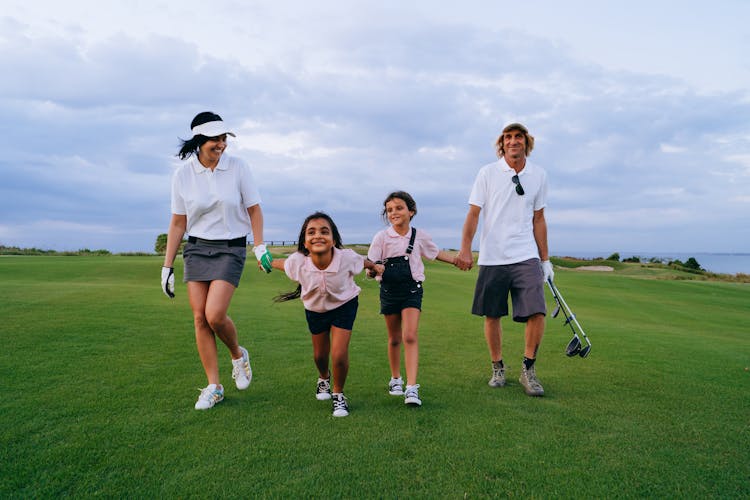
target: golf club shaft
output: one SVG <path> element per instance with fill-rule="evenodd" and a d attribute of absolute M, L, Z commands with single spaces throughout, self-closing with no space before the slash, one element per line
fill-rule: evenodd
<path fill-rule="evenodd" d="M 586 335 L 583 329 L 577 320 L 574 314 L 565 301 L 562 295 L 554 284 L 551 279 L 547 279 L 547 283 L 553 295 L 553 296 L 561 307 L 560 307 L 566 317 L 566 321 L 570 324 L 575 323 L 575 325 L 578 329 L 589 346 L 592 344 Z M 574 333 L 576 333 L 575 327 L 573 329 Z"/>

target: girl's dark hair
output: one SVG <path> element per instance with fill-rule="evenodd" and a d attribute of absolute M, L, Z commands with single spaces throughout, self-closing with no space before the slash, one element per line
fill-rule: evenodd
<path fill-rule="evenodd" d="M 187 140 L 180 139 L 180 148 L 176 156 L 178 156 L 181 160 L 185 160 L 194 154 L 197 156 L 200 147 L 208 141 L 208 137 L 201 135 L 197 135 Z M 190 127 L 191 129 L 199 125 L 209 122 L 222 120 L 218 114 L 208 111 L 200 113 L 193 118 Z"/>
<path fill-rule="evenodd" d="M 403 200 L 407 206 L 407 210 L 414 212 L 410 219 L 411 220 L 417 213 L 417 208 L 416 203 L 412 196 L 408 193 L 404 191 L 396 191 L 389 194 L 386 198 L 383 203 L 384 208 L 381 215 L 386 224 L 388 224 L 387 212 L 385 207 L 388 202 L 393 200 L 397 198 Z"/>
<path fill-rule="evenodd" d="M 342 249 L 343 245 L 339 231 L 335 223 L 329 215 L 320 211 L 318 211 L 305 218 L 298 237 L 298 242 L 297 251 L 306 256 L 309 255 L 309 251 L 304 247 L 307 228 L 310 221 L 317 219 L 324 219 L 330 226 L 333 240 L 335 248 Z M 301 285 L 300 283 L 294 291 L 280 294 L 274 297 L 273 301 L 278 303 L 299 298 L 301 295 Z"/>

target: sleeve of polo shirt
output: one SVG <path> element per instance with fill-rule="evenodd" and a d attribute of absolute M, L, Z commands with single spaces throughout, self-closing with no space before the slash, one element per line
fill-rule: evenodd
<path fill-rule="evenodd" d="M 240 183 L 240 187 L 242 199 L 245 208 L 248 208 L 254 205 L 261 203 L 261 197 L 251 169 L 244 161 L 238 159 L 241 171 Z"/>
<path fill-rule="evenodd" d="M 288 256 L 284 264 L 284 269 L 287 276 L 291 279 L 295 281 L 299 282 L 300 278 L 300 273 L 301 267 L 304 263 L 305 256 L 298 252 L 296 252 Z"/>
<path fill-rule="evenodd" d="M 353 275 L 359 274 L 363 271 L 364 267 L 364 257 L 361 255 L 350 249 L 345 249 L 343 255 L 346 259 L 347 265 Z"/>
<path fill-rule="evenodd" d="M 484 207 L 486 200 L 486 190 L 485 171 L 483 168 L 477 175 L 474 182 L 469 198 L 469 204 L 481 207 Z"/>
<path fill-rule="evenodd" d="M 383 244 L 382 242 L 384 234 L 381 230 L 381 232 L 376 233 L 369 247 L 367 256 L 369 260 L 375 262 L 383 260 L 382 252 Z"/>
<path fill-rule="evenodd" d="M 424 257 L 430 260 L 434 260 L 437 256 L 440 250 L 434 242 L 429 234 L 420 230 L 418 233 L 418 239 L 420 247 L 420 254 Z M 421 239 L 420 236 L 420 231 L 421 233 Z"/>
<path fill-rule="evenodd" d="M 541 186 L 534 201 L 534 210 L 537 211 L 542 209 L 546 207 L 546 203 L 548 188 L 547 178 L 546 171 L 541 170 L 542 174 L 541 179 Z"/>
<path fill-rule="evenodd" d="M 183 196 L 181 190 L 181 176 L 179 175 L 182 169 L 178 169 L 172 176 L 171 189 L 171 213 L 178 215 L 186 215 L 187 212 Z"/>

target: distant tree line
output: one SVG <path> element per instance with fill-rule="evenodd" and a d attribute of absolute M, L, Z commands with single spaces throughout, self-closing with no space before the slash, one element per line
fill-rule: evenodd
<path fill-rule="evenodd" d="M 672 268 L 681 268 L 694 271 L 705 271 L 694 257 L 689 257 L 684 263 L 678 259 L 673 260 L 669 260 L 665 263 Z M 638 256 L 633 256 L 631 257 L 622 259 L 622 262 L 633 263 L 642 263 L 642 258 Z M 616 252 L 609 256 L 606 260 L 620 261 L 620 254 Z M 665 260 L 654 257 L 648 260 L 653 263 L 663 263 Z"/>

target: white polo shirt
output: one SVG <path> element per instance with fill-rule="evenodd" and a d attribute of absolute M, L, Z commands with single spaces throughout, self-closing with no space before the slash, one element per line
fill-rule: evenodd
<path fill-rule="evenodd" d="M 507 163 L 504 158 L 480 168 L 476 178 L 469 199 L 469 204 L 480 207 L 482 224 L 478 265 L 506 265 L 540 257 L 533 233 L 533 214 L 546 206 L 547 190 L 547 175 L 545 170 L 527 160 L 524 168 L 518 175 L 525 194 L 519 196 L 515 190 L 515 185 L 511 180 L 515 172 Z"/>
<path fill-rule="evenodd" d="M 171 209 L 174 214 L 187 216 L 187 226 L 186 231 L 188 235 L 206 239 L 232 239 L 249 235 L 252 230 L 247 208 L 260 203 L 261 199 L 251 171 L 245 162 L 238 158 L 222 155 L 218 164 L 213 171 L 203 166 L 196 157 L 192 157 L 175 171 L 172 181 L 171 200 Z"/>
<path fill-rule="evenodd" d="M 411 236 L 411 230 L 404 236 L 400 236 L 392 226 L 379 232 L 374 236 L 368 252 L 368 259 L 374 262 L 382 261 L 387 258 L 405 255 Z M 425 280 L 423 257 L 433 261 L 439 253 L 439 248 L 432 240 L 429 234 L 418 228 L 416 235 L 414 246 L 408 262 L 413 280 L 421 282 Z M 382 276 L 376 276 L 377 281 L 382 281 Z"/>
<path fill-rule="evenodd" d="M 317 268 L 312 262 L 311 258 L 299 252 L 292 253 L 284 263 L 285 272 L 289 278 L 300 283 L 301 287 L 301 299 L 306 310 L 322 313 L 333 310 L 359 295 L 361 290 L 354 281 L 354 276 L 362 272 L 364 265 L 364 257 L 349 249 L 340 249 L 334 248 L 332 261 L 326 269 L 322 270 Z"/>

